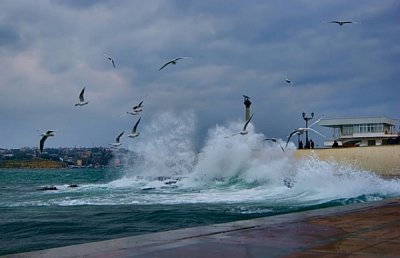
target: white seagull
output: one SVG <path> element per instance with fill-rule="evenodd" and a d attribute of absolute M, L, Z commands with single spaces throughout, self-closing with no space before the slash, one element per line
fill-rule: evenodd
<path fill-rule="evenodd" d="M 133 107 L 133 111 L 130 111 L 126 112 L 127 114 L 136 115 L 141 112 L 143 111 L 143 99 L 139 104 Z"/>
<path fill-rule="evenodd" d="M 187 57 L 177 57 L 179 58 L 175 58 L 169 61 L 162 65 L 162 66 L 159 70 L 159 71 L 166 67 L 167 65 L 172 64 L 176 65 L 176 64 L 178 60 L 189 58 Z"/>
<path fill-rule="evenodd" d="M 300 135 L 309 130 L 314 132 L 325 138 L 327 137 L 317 131 L 311 128 L 314 125 L 320 121 L 323 117 L 322 115 L 321 118 L 320 118 L 316 121 L 306 128 L 298 128 L 292 131 L 288 137 L 285 148 L 286 148 L 289 142 L 291 137 L 294 135 Z"/>
<path fill-rule="evenodd" d="M 121 136 L 125 133 L 124 132 L 120 133 L 118 136 L 117 135 L 116 142 L 114 143 L 109 144 L 113 147 L 119 147 L 122 143 L 120 141 Z"/>
<path fill-rule="evenodd" d="M 47 132 L 41 134 L 42 138 L 41 138 L 39 147 L 40 149 L 40 153 L 42 153 L 43 152 L 44 144 L 47 138 L 50 137 L 54 136 L 55 130 L 50 130 L 46 131 Z"/>
<path fill-rule="evenodd" d="M 132 133 L 128 135 L 128 137 L 133 138 L 138 137 L 136 136 L 140 136 L 138 135 L 141 133 L 137 132 L 137 127 L 141 119 L 141 117 L 140 117 L 134 126 L 132 130 Z"/>
<path fill-rule="evenodd" d="M 271 141 L 279 144 L 283 152 L 285 152 L 284 148 L 283 147 L 280 142 L 281 141 L 279 141 L 275 138 L 267 138 L 263 140 L 266 141 Z"/>
<path fill-rule="evenodd" d="M 342 26 L 345 24 L 358 23 L 353 21 L 348 21 L 334 20 L 335 21 L 330 21 L 327 23 L 334 23 L 339 25 Z"/>
<path fill-rule="evenodd" d="M 75 106 L 83 106 L 89 103 L 89 102 L 84 100 L 84 98 L 85 86 L 80 93 L 79 98 L 79 103 L 76 103 Z"/>
<path fill-rule="evenodd" d="M 287 78 L 284 80 L 289 84 L 294 85 L 293 81 Z"/>
<path fill-rule="evenodd" d="M 115 61 L 114 60 L 110 55 L 104 54 L 107 58 L 112 64 L 114 69 L 115 69 Z"/>

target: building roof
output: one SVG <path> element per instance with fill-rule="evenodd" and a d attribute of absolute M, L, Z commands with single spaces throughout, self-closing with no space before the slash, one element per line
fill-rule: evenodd
<path fill-rule="evenodd" d="M 320 119 L 322 120 L 318 123 L 320 126 L 331 127 L 338 127 L 342 125 L 366 124 L 385 124 L 392 125 L 392 126 L 400 124 L 400 120 L 393 119 L 386 117 L 366 117 L 362 118 L 344 118 L 324 119 Z"/>

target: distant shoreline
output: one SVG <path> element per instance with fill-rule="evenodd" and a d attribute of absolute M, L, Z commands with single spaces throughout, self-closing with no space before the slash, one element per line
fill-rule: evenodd
<path fill-rule="evenodd" d="M 68 164 L 65 163 L 60 161 L 46 160 L 36 159 L 32 159 L 34 160 L 8 160 L 0 161 L 0 168 L 10 168 L 16 169 L 14 168 L 23 169 L 51 169 L 68 168 Z"/>

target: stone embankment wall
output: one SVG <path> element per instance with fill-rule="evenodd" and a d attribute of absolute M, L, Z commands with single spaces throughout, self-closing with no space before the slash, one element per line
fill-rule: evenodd
<path fill-rule="evenodd" d="M 295 157 L 299 159 L 307 157 L 314 153 L 318 156 L 320 160 L 324 160 L 328 161 L 331 160 L 336 162 L 349 164 L 357 168 L 371 171 L 381 176 L 394 177 L 400 177 L 400 145 L 385 145 L 383 146 L 355 147 L 349 148 L 316 149 L 310 149 L 296 150 Z"/>

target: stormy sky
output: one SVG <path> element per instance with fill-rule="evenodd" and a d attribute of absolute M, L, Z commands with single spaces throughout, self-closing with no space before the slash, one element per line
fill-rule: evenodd
<path fill-rule="evenodd" d="M 251 97 L 254 130 L 267 136 L 285 139 L 291 130 L 305 125 L 300 113 L 315 113 L 316 119 L 324 114 L 325 118 L 383 116 L 399 119 L 399 85 L 397 77 L 400 72 L 400 2 L 395 0 L 369 1 L 319 1 L 315 0 L 283 1 L 256 0 L 252 1 L 204 0 L 200 1 L 170 0 L 123 1 L 5 0 L 0 2 L 0 148 L 36 147 L 42 130 L 57 129 L 57 135 L 45 143 L 47 147 L 76 147 L 108 146 L 121 131 L 129 131 L 138 117 L 120 116 L 144 98 L 144 109 L 140 126 L 142 131 L 163 112 L 185 124 L 187 114 L 195 119 L 195 141 L 200 147 L 209 129 L 244 120 L 243 94 Z M 181 56 L 192 57 L 158 71 L 162 64 L 172 58 Z M 83 86 L 89 104 L 82 107 L 74 107 Z M 334 20 L 351 20 L 359 23 L 341 26 L 327 22 Z M 114 69 L 104 53 L 113 56 L 116 65 Z M 316 129 L 330 136 L 332 131 L 317 126 Z M 295 82 L 293 86 L 286 84 L 285 77 Z"/>

